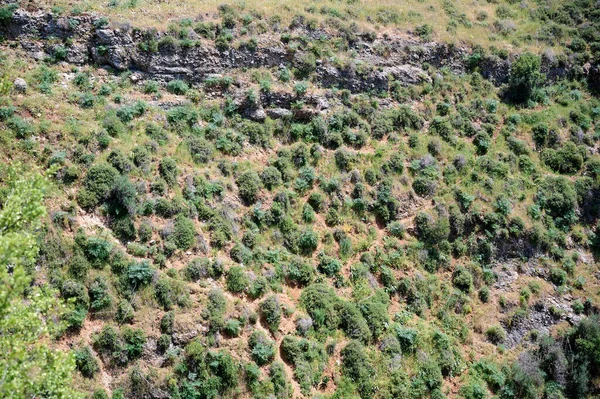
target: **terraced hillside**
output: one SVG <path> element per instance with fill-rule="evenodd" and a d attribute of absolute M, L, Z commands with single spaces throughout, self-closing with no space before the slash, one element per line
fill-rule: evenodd
<path fill-rule="evenodd" d="M 592 398 L 600 394 L 600 340 L 598 252 L 600 248 L 600 84 L 600 14 L 592 1 L 559 2 L 323 1 L 226 3 L 129 0 L 104 2 L 42 1 L 0 5 L 0 264 L 0 397 L 15 398 L 462 398 Z"/>

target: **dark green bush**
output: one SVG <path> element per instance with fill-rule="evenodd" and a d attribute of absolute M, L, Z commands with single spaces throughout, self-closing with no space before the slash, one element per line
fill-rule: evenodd
<path fill-rule="evenodd" d="M 485 332 L 486 337 L 490 342 L 494 344 L 498 344 L 503 343 L 506 338 L 506 334 L 503 328 L 499 325 L 495 325 L 488 328 Z"/>
<path fill-rule="evenodd" d="M 118 302 L 115 318 L 116 321 L 121 324 L 130 323 L 133 321 L 135 313 L 132 305 L 126 300 L 122 300 Z"/>
<path fill-rule="evenodd" d="M 339 313 L 340 319 L 340 327 L 349 338 L 358 340 L 365 343 L 370 342 L 372 335 L 368 324 L 363 315 L 357 306 L 350 302 L 345 302 L 340 305 Z"/>
<path fill-rule="evenodd" d="M 99 367 L 98 362 L 95 358 L 92 352 L 90 347 L 87 346 L 74 351 L 74 354 L 77 368 L 85 378 L 93 378 L 95 374 L 99 371 Z"/>
<path fill-rule="evenodd" d="M 287 278 L 292 282 L 303 287 L 311 283 L 314 276 L 314 271 L 313 266 L 309 264 L 298 258 L 293 258 L 290 262 L 287 268 Z"/>
<path fill-rule="evenodd" d="M 375 371 L 365 352 L 364 346 L 357 341 L 352 341 L 346 345 L 341 352 L 342 358 L 342 373 L 353 381 L 357 386 L 359 392 L 363 398 L 369 398 L 373 391 L 374 385 L 373 386 Z"/>
<path fill-rule="evenodd" d="M 278 331 L 281 320 L 282 309 L 277 296 L 273 295 L 268 298 L 263 302 L 261 303 L 260 308 L 261 315 L 268 327 L 271 332 L 274 333 Z"/>
<path fill-rule="evenodd" d="M 262 181 L 264 185 L 268 190 L 272 190 L 274 188 L 278 186 L 282 183 L 282 175 L 280 171 L 276 168 L 272 166 L 270 166 L 263 170 L 260 176 Z"/>
<path fill-rule="evenodd" d="M 99 164 L 91 167 L 87 173 L 83 183 L 83 187 L 78 193 L 78 201 L 82 207 L 89 208 L 94 208 L 98 203 L 107 199 L 120 173 L 114 168 L 106 164 Z"/>
<path fill-rule="evenodd" d="M 310 285 L 303 290 L 299 300 L 301 304 L 314 321 L 316 328 L 326 327 L 329 329 L 335 329 L 339 324 L 339 316 L 336 307 L 338 299 L 333 290 L 325 284 L 318 283 Z"/>
<path fill-rule="evenodd" d="M 161 161 L 159 165 L 159 171 L 162 178 L 166 181 L 169 186 L 175 186 L 177 182 L 177 177 L 179 172 L 176 161 L 173 159 L 168 157 L 164 157 Z"/>
<path fill-rule="evenodd" d="M 104 278 L 100 277 L 96 277 L 92 284 L 90 286 L 88 291 L 90 299 L 90 310 L 96 311 L 103 310 L 109 308 L 112 304 L 113 300 L 109 292 L 108 286 Z"/>
<path fill-rule="evenodd" d="M 126 274 L 127 280 L 130 286 L 133 288 L 141 287 L 150 283 L 154 274 L 154 272 L 147 261 L 139 263 L 132 263 L 127 267 Z"/>
<path fill-rule="evenodd" d="M 253 171 L 246 171 L 236 178 L 236 182 L 239 192 L 240 198 L 248 204 L 253 204 L 257 199 L 258 192 L 261 186 L 261 181 L 258 175 Z"/>
<path fill-rule="evenodd" d="M 525 52 L 512 64 L 507 92 L 507 97 L 512 101 L 516 103 L 524 103 L 531 99 L 536 89 L 543 83 L 545 79 L 544 75 L 540 71 L 541 65 L 541 61 L 540 57 L 529 52 Z"/>

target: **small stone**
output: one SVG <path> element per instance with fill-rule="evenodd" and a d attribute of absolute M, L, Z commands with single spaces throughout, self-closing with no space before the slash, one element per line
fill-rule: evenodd
<path fill-rule="evenodd" d="M 25 80 L 21 78 L 16 78 L 13 84 L 13 85 L 16 91 L 24 93 L 27 89 L 27 84 Z"/>

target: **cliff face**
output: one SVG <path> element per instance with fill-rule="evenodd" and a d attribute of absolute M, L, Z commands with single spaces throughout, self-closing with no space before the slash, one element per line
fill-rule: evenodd
<path fill-rule="evenodd" d="M 289 50 L 285 45 L 271 35 L 266 34 L 259 36 L 256 48 L 251 50 L 246 48 L 218 50 L 212 41 L 201 41 L 201 46 L 187 47 L 172 45 L 163 45 L 152 51 L 144 50 L 146 41 L 159 41 L 166 33 L 139 30 L 128 28 L 109 28 L 102 18 L 89 15 L 70 17 L 60 17 L 44 12 L 32 13 L 18 9 L 10 21 L 0 28 L 0 33 L 5 39 L 18 42 L 35 58 L 40 59 L 56 51 L 57 42 L 67 43 L 65 61 L 79 65 L 91 63 L 101 66 L 109 66 L 119 71 L 131 70 L 139 73 L 145 77 L 160 81 L 183 79 L 193 83 L 200 83 L 208 76 L 215 74 L 226 74 L 231 71 L 244 68 L 291 66 L 299 64 L 303 52 Z M 398 81 L 405 85 L 420 83 L 429 79 L 421 66 L 428 64 L 438 68 L 447 68 L 455 73 L 462 73 L 472 67 L 471 49 L 434 42 L 423 43 L 416 39 L 396 36 L 387 36 L 370 40 L 364 37 L 352 43 L 348 59 L 344 66 L 335 65 L 329 60 L 317 60 L 316 78 L 322 87 L 339 87 L 355 92 L 374 90 L 387 90 L 392 81 Z M 577 66 L 567 61 L 561 65 L 551 59 L 543 58 L 543 70 L 549 78 L 554 79 L 576 74 L 590 80 L 591 86 L 597 86 L 597 68 L 590 65 Z M 507 81 L 511 62 L 495 56 L 484 56 L 477 62 L 477 66 L 484 77 L 498 85 Z M 325 32 L 310 32 L 302 28 L 297 28 L 293 33 L 327 36 Z M 357 65 L 367 65 L 367 68 L 357 68 Z"/>

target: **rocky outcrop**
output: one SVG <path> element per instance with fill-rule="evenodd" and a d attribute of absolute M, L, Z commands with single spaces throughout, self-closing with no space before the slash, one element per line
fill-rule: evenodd
<path fill-rule="evenodd" d="M 174 79 L 183 79 L 193 83 L 203 82 L 206 77 L 216 74 L 226 74 L 237 69 L 263 67 L 271 68 L 297 65 L 299 52 L 294 53 L 281 43 L 267 35 L 259 37 L 256 48 L 250 49 L 244 47 L 218 50 L 212 41 L 197 40 L 197 45 L 186 47 L 170 44 L 168 40 L 160 46 L 147 46 L 148 42 L 157 44 L 167 33 L 134 29 L 127 26 L 109 27 L 105 19 L 94 15 L 63 17 L 44 12 L 33 13 L 18 9 L 12 19 L 0 27 L 0 34 L 7 40 L 20 42 L 22 47 L 35 59 L 53 56 L 78 65 L 89 63 L 113 68 L 118 71 L 134 70 L 144 77 L 164 82 Z M 339 87 L 355 92 L 387 90 L 393 81 L 409 85 L 430 81 L 430 77 L 423 66 L 428 64 L 436 68 L 445 68 L 455 73 L 464 73 L 472 66 L 471 49 L 437 42 L 422 43 L 414 37 L 386 36 L 373 40 L 357 40 L 351 44 L 351 55 L 342 67 L 327 60 L 317 60 L 315 82 L 324 87 Z M 592 87 L 600 87 L 600 74 L 597 66 L 577 67 L 564 63 L 560 65 L 548 57 L 544 57 L 543 70 L 550 78 L 557 79 L 574 73 L 587 76 Z M 485 56 L 477 61 L 477 65 L 483 76 L 497 84 L 506 82 L 509 75 L 511 62 L 495 56 Z"/>

